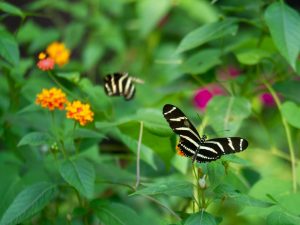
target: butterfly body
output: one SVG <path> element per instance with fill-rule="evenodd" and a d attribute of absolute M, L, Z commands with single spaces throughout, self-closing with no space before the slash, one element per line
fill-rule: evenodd
<path fill-rule="evenodd" d="M 134 97 L 135 93 L 135 82 L 138 83 L 143 83 L 143 81 L 137 78 L 129 76 L 128 73 L 121 73 L 117 73 L 109 74 L 104 77 L 104 87 L 105 93 L 109 96 L 124 96 L 125 100 L 130 100 Z"/>
<path fill-rule="evenodd" d="M 192 160 L 200 162 L 200 163 L 213 161 L 219 159 L 222 155 L 234 153 L 239 152 L 244 150 L 248 147 L 248 143 L 245 139 L 238 137 L 232 137 L 218 138 L 206 140 L 207 137 L 204 135 L 200 137 L 195 127 L 180 109 L 175 106 L 168 104 L 166 104 L 163 109 L 163 114 L 165 118 L 174 132 L 180 136 L 180 140 L 178 146 L 183 153 L 188 157 L 192 157 Z"/>

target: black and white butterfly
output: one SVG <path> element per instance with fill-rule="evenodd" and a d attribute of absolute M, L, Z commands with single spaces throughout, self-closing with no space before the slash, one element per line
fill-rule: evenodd
<path fill-rule="evenodd" d="M 192 157 L 193 161 L 197 160 L 198 162 L 203 163 L 213 161 L 219 159 L 222 155 L 234 153 L 239 152 L 245 150 L 248 146 L 248 141 L 242 138 L 238 137 L 232 137 L 218 138 L 206 140 L 208 138 L 204 135 L 200 137 L 195 127 L 181 110 L 175 106 L 170 104 L 166 104 L 163 108 L 163 114 L 165 118 L 174 132 L 180 136 L 180 140 L 178 146 L 183 153 L 188 157 Z"/>
<path fill-rule="evenodd" d="M 129 76 L 128 73 L 121 73 L 117 72 L 117 73 L 110 74 L 105 76 L 104 79 L 104 87 L 105 93 L 109 96 L 124 96 L 125 100 L 130 100 L 134 97 L 135 93 L 135 84 L 133 83 L 144 83 L 142 80 L 134 77 Z"/>

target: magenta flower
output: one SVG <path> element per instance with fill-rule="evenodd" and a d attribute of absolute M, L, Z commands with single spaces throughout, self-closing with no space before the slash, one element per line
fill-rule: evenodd
<path fill-rule="evenodd" d="M 260 96 L 260 100 L 264 106 L 269 107 L 274 107 L 276 105 L 275 101 L 273 97 L 270 93 L 264 92 L 266 93 L 262 93 Z"/>
<path fill-rule="evenodd" d="M 216 84 L 211 84 L 197 90 L 193 100 L 195 106 L 202 111 L 205 111 L 207 105 L 212 98 L 217 95 L 224 95 L 225 93 L 225 92 L 221 87 Z"/>
<path fill-rule="evenodd" d="M 228 67 L 224 67 L 217 71 L 217 76 L 219 79 L 220 80 L 224 80 L 233 79 L 239 76 L 241 73 L 240 69 L 234 66 L 226 66 Z"/>

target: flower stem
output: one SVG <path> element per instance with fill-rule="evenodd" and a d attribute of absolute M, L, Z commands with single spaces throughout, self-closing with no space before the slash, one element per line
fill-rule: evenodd
<path fill-rule="evenodd" d="M 48 71 L 48 74 L 49 76 L 54 82 L 55 83 L 63 90 L 67 93 L 74 98 L 74 96 L 72 92 L 71 92 L 66 88 L 56 79 L 53 71 Z"/>
<path fill-rule="evenodd" d="M 140 181 L 140 154 L 141 146 L 143 131 L 143 121 L 141 121 L 140 124 L 139 138 L 138 143 L 137 153 L 136 170 L 136 180 L 135 189 L 137 189 L 139 185 Z"/>
<path fill-rule="evenodd" d="M 297 183 L 296 166 L 295 153 L 291 135 L 290 129 L 288 124 L 282 113 L 281 108 L 281 104 L 280 100 L 274 90 L 268 83 L 264 78 L 263 81 L 263 82 L 271 94 L 274 99 L 277 106 L 279 110 L 281 117 L 282 122 L 285 130 L 287 140 L 290 154 L 290 158 L 292 171 L 292 176 L 293 188 L 293 192 L 297 192 Z"/>

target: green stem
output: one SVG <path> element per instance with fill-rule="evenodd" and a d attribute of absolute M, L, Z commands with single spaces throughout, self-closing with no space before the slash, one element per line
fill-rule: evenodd
<path fill-rule="evenodd" d="M 56 78 L 53 71 L 48 71 L 48 74 L 49 76 L 53 81 L 55 83 L 63 90 L 67 93 L 74 98 L 75 98 L 72 92 L 70 91 L 61 84 Z"/>
<path fill-rule="evenodd" d="M 69 158 L 67 156 L 67 155 L 65 147 L 64 142 L 63 140 L 60 140 L 61 148 L 63 154 L 65 159 Z"/>
<path fill-rule="evenodd" d="M 135 189 L 136 191 L 138 187 L 140 182 L 140 153 L 142 140 L 143 132 L 143 121 L 141 121 L 140 124 L 139 138 L 138 141 L 137 153 L 136 170 L 136 180 Z"/>
<path fill-rule="evenodd" d="M 76 145 L 75 140 L 75 132 L 77 124 L 77 123 L 74 119 L 74 124 L 72 132 L 72 134 L 74 142 L 76 154 L 77 156 L 79 153 L 79 146 L 78 145 L 80 144 Z"/>
<path fill-rule="evenodd" d="M 263 81 L 263 82 L 271 94 L 274 99 L 277 106 L 279 110 L 281 117 L 282 122 L 285 130 L 287 140 L 289 149 L 292 172 L 293 191 L 293 192 L 297 192 L 297 183 L 296 166 L 295 153 L 292 141 L 291 132 L 288 124 L 282 113 L 280 100 L 274 90 L 268 83 L 264 78 Z"/>

